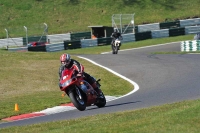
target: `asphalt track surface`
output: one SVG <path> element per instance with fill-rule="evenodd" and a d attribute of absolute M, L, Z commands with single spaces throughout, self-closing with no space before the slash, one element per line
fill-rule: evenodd
<path fill-rule="evenodd" d="M 10 122 L 1 123 L 0 128 L 14 126 L 18 126 L 52 121 L 73 119 L 92 115 L 110 113 L 128 110 L 133 110 L 145 108 L 155 106 L 187 100 L 200 99 L 200 90 L 199 88 L 200 84 L 199 80 L 200 74 L 200 54 L 152 54 L 153 52 L 168 51 L 180 51 L 180 42 L 176 42 L 174 43 L 166 44 L 128 50 L 121 50 L 116 56 L 110 53 L 106 53 L 99 55 L 78 55 L 81 57 L 89 59 L 120 74 L 133 81 L 139 86 L 138 90 L 131 94 L 112 101 L 107 102 L 106 106 L 103 108 L 98 108 L 95 106 L 88 107 L 85 111 L 72 110 L 54 114 L 21 120 Z"/>

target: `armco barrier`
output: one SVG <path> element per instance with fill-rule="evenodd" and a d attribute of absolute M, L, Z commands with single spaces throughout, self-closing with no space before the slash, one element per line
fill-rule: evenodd
<path fill-rule="evenodd" d="M 64 45 L 61 41 L 61 43 L 51 44 L 46 44 L 46 52 L 53 52 L 60 51 L 64 50 Z"/>
<path fill-rule="evenodd" d="M 163 29 L 161 30 L 152 30 L 151 32 L 152 38 L 160 38 L 169 37 L 169 29 Z"/>
<path fill-rule="evenodd" d="M 89 47 L 97 46 L 97 39 L 82 39 L 81 42 L 81 46 L 82 48 Z"/>
<path fill-rule="evenodd" d="M 185 52 L 192 51 L 200 51 L 200 40 L 195 40 L 191 41 L 182 41 L 180 47 L 181 47 L 181 51 L 187 51 Z"/>

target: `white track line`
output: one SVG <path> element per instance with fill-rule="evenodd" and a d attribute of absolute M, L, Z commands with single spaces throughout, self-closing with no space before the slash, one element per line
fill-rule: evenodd
<path fill-rule="evenodd" d="M 34 114 L 39 115 L 47 115 L 54 114 L 67 111 L 73 110 L 77 109 L 74 106 L 70 105 L 60 105 L 62 106 L 57 106 L 50 108 L 48 108 L 44 110 L 37 112 L 30 113 L 30 114 L 15 116 L 8 118 L 6 118 L 3 120 L 14 121 L 25 119 L 36 117 L 40 117 L 38 116 L 33 116 Z M 119 97 L 111 96 L 105 96 L 107 102 L 115 100 L 129 95 L 134 93 L 135 92 L 139 90 L 139 88 L 138 84 L 122 75 L 110 69 L 95 62 L 89 59 L 79 56 L 78 57 L 86 60 L 94 64 L 95 65 L 96 65 L 103 68 L 116 75 L 131 83 L 134 87 L 134 89 L 130 92 L 125 95 Z"/>
<path fill-rule="evenodd" d="M 133 48 L 121 50 L 118 51 L 126 51 L 133 50 L 146 48 L 150 47 L 154 47 L 158 46 L 167 45 L 175 43 L 178 43 L 182 41 L 177 41 L 179 42 L 173 42 L 162 44 L 158 44 L 149 46 L 139 47 L 137 48 Z M 111 51 L 109 52 L 104 52 L 100 54 L 107 54 L 113 52 Z"/>

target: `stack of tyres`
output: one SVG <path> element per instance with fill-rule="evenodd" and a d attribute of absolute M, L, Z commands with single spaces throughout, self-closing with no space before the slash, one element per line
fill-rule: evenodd
<path fill-rule="evenodd" d="M 169 36 L 171 37 L 172 36 L 176 36 L 185 35 L 185 27 L 179 27 L 177 28 L 173 28 L 169 29 Z"/>
<path fill-rule="evenodd" d="M 35 51 L 42 52 L 46 52 L 46 46 L 45 45 L 43 46 L 38 46 L 32 47 L 28 47 L 28 51 L 34 51 L 37 52 Z"/>
<path fill-rule="evenodd" d="M 46 42 L 32 42 L 27 45 L 28 47 L 28 51 L 35 51 L 46 52 Z"/>
<path fill-rule="evenodd" d="M 148 31 L 144 32 L 140 32 L 139 34 L 139 32 L 135 34 L 135 40 L 137 41 L 142 40 L 151 39 L 152 38 L 151 33 L 151 31 Z"/>
<path fill-rule="evenodd" d="M 110 45 L 112 40 L 112 38 L 111 37 L 108 37 L 104 38 L 98 38 L 97 41 L 97 45 L 99 46 L 106 45 Z"/>
<path fill-rule="evenodd" d="M 79 40 L 75 40 L 73 41 L 69 40 L 65 40 L 64 43 L 64 48 L 65 50 L 70 49 L 74 49 L 81 48 L 81 41 Z"/>
<path fill-rule="evenodd" d="M 164 22 L 160 23 L 160 29 L 168 29 L 178 27 L 180 27 L 180 21 L 173 21 L 169 22 Z"/>

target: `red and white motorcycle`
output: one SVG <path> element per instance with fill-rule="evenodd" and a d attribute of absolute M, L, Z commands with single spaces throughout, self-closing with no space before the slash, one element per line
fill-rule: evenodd
<path fill-rule="evenodd" d="M 76 108 L 81 111 L 83 111 L 85 110 L 87 106 L 95 105 L 100 108 L 105 106 L 106 104 L 106 99 L 102 91 L 102 94 L 99 98 L 97 93 L 91 85 L 85 80 L 83 76 L 77 76 L 77 73 L 74 67 L 70 68 L 72 69 L 67 69 L 62 72 L 62 76 L 59 84 L 61 91 L 63 91 L 68 95 L 71 100 L 71 101 Z M 99 87 L 100 87 L 99 80 L 100 82 L 100 79 L 96 81 L 98 86 Z"/>

